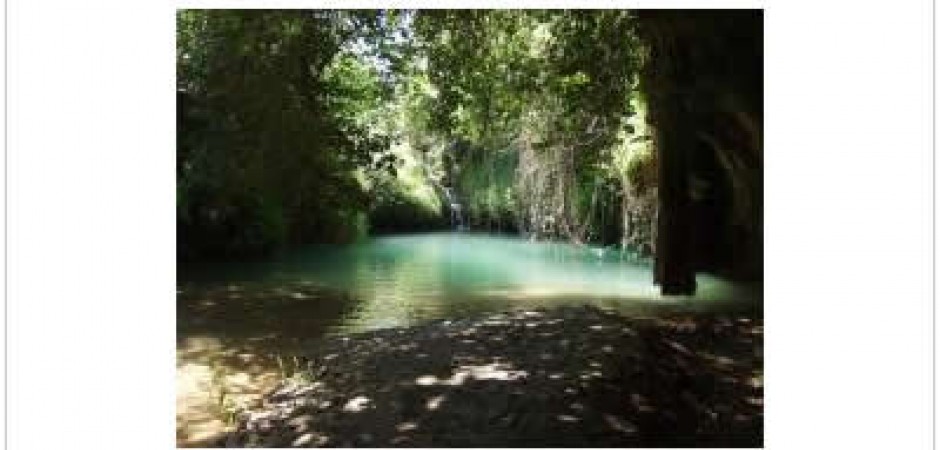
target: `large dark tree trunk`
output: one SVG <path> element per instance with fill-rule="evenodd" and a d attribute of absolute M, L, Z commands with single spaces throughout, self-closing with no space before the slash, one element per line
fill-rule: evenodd
<path fill-rule="evenodd" d="M 694 273 L 696 265 L 714 270 L 725 266 L 737 275 L 761 278 L 762 208 L 762 12 L 758 10 L 717 11 L 641 10 L 637 13 L 640 34 L 649 51 L 641 78 L 641 87 L 647 95 L 650 121 L 655 131 L 659 168 L 659 197 L 655 280 L 665 294 L 692 294 L 695 288 Z M 695 174 L 698 212 L 694 214 L 689 183 Z M 730 261 L 720 257 L 717 249 L 731 247 Z M 696 247 L 701 251 L 697 258 L 692 257 Z"/>
<path fill-rule="evenodd" d="M 695 287 L 691 250 L 691 216 L 689 188 L 689 157 L 695 142 L 689 124 L 692 120 L 691 115 L 687 112 L 678 95 L 672 94 L 660 100 L 654 114 L 658 122 L 664 125 L 657 134 L 659 173 L 659 208 L 657 229 L 655 282 L 660 285 L 663 294 L 693 294 Z"/>
<path fill-rule="evenodd" d="M 691 38 L 687 18 L 670 11 L 642 11 L 640 15 L 641 31 L 650 48 L 650 57 L 644 71 L 642 79 L 649 103 L 649 118 L 655 128 L 659 179 L 658 210 L 654 281 L 660 285 L 663 294 L 692 294 L 696 290 L 691 250 L 691 207 L 689 187 L 690 156 L 696 143 L 695 135 L 697 128 L 693 112 L 694 74 L 690 72 L 691 46 L 695 44 Z"/>

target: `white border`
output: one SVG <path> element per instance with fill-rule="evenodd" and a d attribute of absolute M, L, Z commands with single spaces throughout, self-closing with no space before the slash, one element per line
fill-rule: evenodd
<path fill-rule="evenodd" d="M 167 448 L 173 445 L 174 198 L 173 20 L 175 7 L 414 7 L 422 3 L 347 3 L 292 1 L 118 1 L 15 0 L 8 3 L 7 92 L 7 253 L 7 448 Z M 935 11 L 930 2 L 907 0 L 890 2 L 784 0 L 776 3 L 673 1 L 596 3 L 591 6 L 644 7 L 765 7 L 766 59 L 766 442 L 768 448 L 931 448 L 933 418 L 933 244 L 932 159 L 933 103 L 932 27 Z M 488 7 L 576 7 L 575 2 L 530 3 L 515 1 L 487 3 Z M 468 7 L 454 2 L 427 2 L 423 6 Z"/>

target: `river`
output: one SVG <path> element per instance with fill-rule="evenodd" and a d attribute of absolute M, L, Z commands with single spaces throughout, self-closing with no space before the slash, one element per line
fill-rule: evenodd
<path fill-rule="evenodd" d="M 297 368 L 293 356 L 302 352 L 303 346 L 328 334 L 340 334 L 511 309 L 587 304 L 618 310 L 625 314 L 655 314 L 660 311 L 687 310 L 697 312 L 745 311 L 749 314 L 761 314 L 762 290 L 760 285 L 743 285 L 700 273 L 696 278 L 697 288 L 695 296 L 661 297 L 652 283 L 652 265 L 620 251 L 555 242 L 533 242 L 516 237 L 458 232 L 444 232 L 376 237 L 348 246 L 308 246 L 262 262 L 222 263 L 182 266 L 178 270 L 177 305 L 177 444 L 197 446 L 226 427 L 225 413 L 258 401 L 260 394 Z"/>

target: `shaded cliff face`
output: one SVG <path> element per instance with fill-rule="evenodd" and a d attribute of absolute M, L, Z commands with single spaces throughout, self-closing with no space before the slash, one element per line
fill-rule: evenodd
<path fill-rule="evenodd" d="M 641 36 L 650 50 L 640 81 L 649 101 L 650 121 L 656 131 L 655 138 L 659 155 L 659 223 L 657 232 L 658 278 L 683 284 L 692 270 L 714 270 L 745 278 L 762 279 L 763 65 L 763 11 L 638 11 Z"/>

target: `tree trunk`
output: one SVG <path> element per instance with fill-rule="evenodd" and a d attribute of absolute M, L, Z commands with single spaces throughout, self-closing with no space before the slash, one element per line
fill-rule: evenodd
<path fill-rule="evenodd" d="M 651 56 L 643 74 L 643 84 L 647 93 L 649 118 L 655 128 L 659 183 L 654 282 L 659 285 L 663 294 L 692 294 L 696 288 L 691 255 L 691 202 L 689 189 L 690 157 L 695 145 L 696 119 L 692 110 L 694 88 L 690 48 L 696 43 L 687 34 L 682 18 L 671 13 L 650 11 L 643 14 L 641 30 L 650 44 Z"/>
<path fill-rule="evenodd" d="M 691 223 L 689 185 L 688 158 L 694 144 L 693 127 L 689 126 L 693 119 L 675 93 L 663 97 L 657 106 L 658 138 L 659 202 L 655 282 L 661 286 L 662 294 L 694 294 L 695 284 L 691 254 Z"/>

